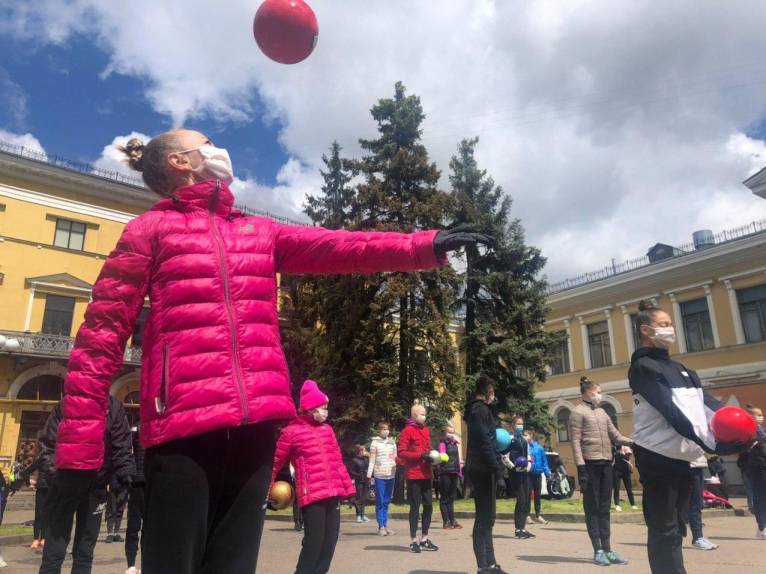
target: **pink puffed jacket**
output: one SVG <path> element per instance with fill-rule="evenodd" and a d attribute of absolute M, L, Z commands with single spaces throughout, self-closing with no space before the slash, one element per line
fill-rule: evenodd
<path fill-rule="evenodd" d="M 407 271 L 434 268 L 446 262 L 436 256 L 433 247 L 436 230 L 410 234 L 336 231 L 319 228 L 282 225 L 266 218 L 247 217 L 232 208 L 234 198 L 226 185 L 216 181 L 208 181 L 178 189 L 173 198 L 161 200 L 149 211 L 128 223 L 117 245 L 104 264 L 70 358 L 55 463 L 61 469 L 98 469 L 103 463 L 105 413 L 110 383 L 122 364 L 124 348 L 147 295 L 152 305 L 144 330 L 141 381 L 142 442 L 145 447 L 217 429 L 295 417 L 295 410 L 290 394 L 288 371 L 281 344 L 277 311 L 277 273 L 367 273 L 385 271 Z"/>
<path fill-rule="evenodd" d="M 336 497 L 342 499 L 355 495 L 355 488 L 344 464 L 334 431 L 328 423 L 318 423 L 309 415 L 301 415 L 283 429 L 277 443 L 272 474 L 272 484 L 282 466 L 289 460 L 295 469 L 296 494 L 298 506 L 302 507 L 320 500 Z"/>

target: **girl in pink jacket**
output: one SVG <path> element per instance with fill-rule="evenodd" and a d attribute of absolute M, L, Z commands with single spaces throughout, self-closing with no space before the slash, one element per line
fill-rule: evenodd
<path fill-rule="evenodd" d="M 144 144 L 134 138 L 124 149 L 132 168 L 141 171 L 146 185 L 163 198 L 149 211 L 128 223 L 117 245 L 104 264 L 70 358 L 56 452 L 57 475 L 50 494 L 74 492 L 86 485 L 103 463 L 103 438 L 109 386 L 122 365 L 124 347 L 148 295 L 151 305 L 143 340 L 140 403 L 147 483 L 146 514 L 142 561 L 144 574 L 213 572 L 252 573 L 256 564 L 275 443 L 274 421 L 294 418 L 286 360 L 281 347 L 277 309 L 276 273 L 364 273 L 435 268 L 445 263 L 447 251 L 488 238 L 461 230 L 417 232 L 413 234 L 339 231 L 279 224 L 266 218 L 246 217 L 233 207 L 234 198 L 227 185 L 234 179 L 229 155 L 196 130 L 175 129 Z"/>
<path fill-rule="evenodd" d="M 303 383 L 300 395 L 300 409 L 303 413 L 282 430 L 276 448 L 271 478 L 272 483 L 285 463 L 289 461 L 295 469 L 295 479 L 297 503 L 303 516 L 304 528 L 304 539 L 295 574 L 324 574 L 329 571 L 339 533 L 340 523 L 340 501 L 355 495 L 356 490 L 347 470 L 334 432 L 331 426 L 325 422 L 328 416 L 328 398 L 312 379 Z"/>

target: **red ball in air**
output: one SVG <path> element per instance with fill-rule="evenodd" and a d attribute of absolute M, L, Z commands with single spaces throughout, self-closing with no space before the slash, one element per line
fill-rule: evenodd
<path fill-rule="evenodd" d="M 259 47 L 266 56 L 279 63 L 286 64 L 295 64 L 305 59 L 312 53 L 318 38 L 318 24 L 317 19 L 311 7 L 302 0 L 265 0 L 259 8 L 254 19 L 253 28 L 255 39 Z"/>
<path fill-rule="evenodd" d="M 732 406 L 725 406 L 715 412 L 710 423 L 711 429 L 717 442 L 724 443 L 745 443 L 754 437 L 757 429 L 755 420 L 747 411 L 741 408 Z"/>

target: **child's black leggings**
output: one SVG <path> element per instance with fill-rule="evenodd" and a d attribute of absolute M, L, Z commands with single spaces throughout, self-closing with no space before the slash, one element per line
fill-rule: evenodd
<path fill-rule="evenodd" d="M 340 528 L 340 504 L 338 498 L 329 498 L 306 505 L 302 509 L 304 528 L 304 536 L 301 551 L 296 569 L 296 574 L 324 574 L 328 572 L 333 558 Z"/>

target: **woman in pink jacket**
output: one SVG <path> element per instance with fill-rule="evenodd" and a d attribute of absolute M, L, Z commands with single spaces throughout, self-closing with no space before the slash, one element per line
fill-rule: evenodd
<path fill-rule="evenodd" d="M 273 484 L 277 474 L 288 460 L 295 469 L 295 478 L 297 502 L 302 513 L 304 524 L 304 538 L 295 574 L 326 574 L 329 570 L 338 538 L 340 525 L 340 501 L 355 495 L 356 489 L 346 469 L 335 434 L 331 426 L 325 422 L 328 416 L 328 397 L 319 390 L 316 382 L 307 379 L 302 386 L 300 397 L 300 409 L 303 413 L 282 431 L 277 443 L 271 479 Z"/>
<path fill-rule="evenodd" d="M 446 263 L 446 252 L 488 238 L 462 230 L 417 232 L 413 234 L 334 231 L 319 228 L 281 225 L 269 219 L 245 216 L 233 208 L 234 198 L 227 185 L 234 179 L 229 155 L 196 130 L 175 129 L 144 144 L 134 138 L 124 149 L 132 168 L 141 171 L 146 185 L 163 198 L 149 211 L 128 223 L 117 245 L 104 264 L 70 357 L 56 456 L 57 475 L 50 494 L 84 489 L 104 462 L 103 442 L 107 398 L 111 381 L 122 365 L 124 347 L 148 295 L 152 307 L 145 326 L 141 375 L 142 442 L 146 448 L 147 495 L 142 563 L 144 573 L 252 573 L 256 564 L 275 443 L 274 421 L 294 418 L 286 360 L 281 347 L 277 309 L 276 273 L 364 273 L 435 268 Z"/>

